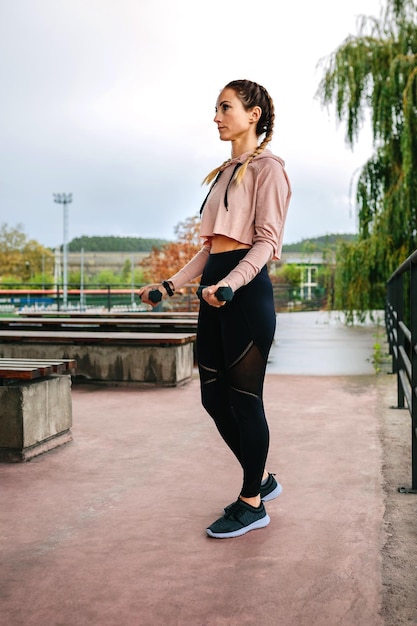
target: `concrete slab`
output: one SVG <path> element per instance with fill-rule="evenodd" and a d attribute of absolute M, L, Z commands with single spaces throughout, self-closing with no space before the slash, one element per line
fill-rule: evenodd
<path fill-rule="evenodd" d="M 332 359 L 323 359 L 318 371 L 319 342 L 313 340 L 312 329 L 304 343 L 305 362 L 314 368 L 302 376 L 299 371 L 277 375 L 272 368 L 303 366 L 303 359 L 289 360 L 290 331 L 282 334 L 266 379 L 265 402 L 272 436 L 268 468 L 277 473 L 284 487 L 283 495 L 266 506 L 272 523 L 266 528 L 233 540 L 212 540 L 205 535 L 205 527 L 221 514 L 222 507 L 238 495 L 242 476 L 231 454 L 220 441 L 213 424 L 200 406 L 198 378 L 179 388 L 131 389 L 84 386 L 73 388 L 73 443 L 35 459 L 26 465 L 0 466 L 0 626 L 395 626 L 417 622 L 415 565 L 414 501 L 395 492 L 399 456 L 403 465 L 400 480 L 408 474 L 407 438 L 403 428 L 400 443 L 395 442 L 400 417 L 394 419 L 390 404 L 396 401 L 395 377 L 362 372 L 363 360 L 355 374 L 351 365 L 346 375 L 327 375 L 323 361 L 340 371 L 353 336 L 341 329 L 332 350 L 329 329 L 316 327 L 327 336 Z M 369 327 L 363 356 L 374 338 Z M 409 527 L 401 526 L 401 510 Z M 296 324 L 303 322 L 291 317 L 294 332 Z M 397 549 L 406 541 L 407 549 Z"/>
<path fill-rule="evenodd" d="M 239 492 L 241 478 L 239 469 L 200 406 L 197 379 L 183 387 L 141 390 L 82 387 L 73 390 L 73 443 L 22 466 L 0 466 L 0 548 L 3 562 L 0 576 L 1 624 L 17 626 L 88 626 L 204 626 L 335 626 L 379 626 L 384 623 L 380 615 L 382 591 L 381 556 L 383 505 L 380 444 L 378 439 L 377 392 L 373 377 L 304 377 L 268 375 L 265 390 L 272 440 L 268 469 L 277 472 L 285 488 L 281 497 L 267 506 L 272 524 L 241 538 L 221 541 L 207 538 L 205 528 Z"/>

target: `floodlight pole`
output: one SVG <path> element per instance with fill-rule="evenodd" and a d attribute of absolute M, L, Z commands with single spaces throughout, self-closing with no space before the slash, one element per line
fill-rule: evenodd
<path fill-rule="evenodd" d="M 132 270 L 131 277 L 131 302 L 132 308 L 133 308 L 135 304 L 134 289 L 135 284 L 134 267 L 134 256 L 132 253 L 131 262 L 131 272 Z"/>
<path fill-rule="evenodd" d="M 63 303 L 64 309 L 67 308 L 68 300 L 68 255 L 67 251 L 68 231 L 68 206 L 72 201 L 72 193 L 68 194 L 63 193 L 61 194 L 53 194 L 54 202 L 58 203 L 63 205 Z"/>

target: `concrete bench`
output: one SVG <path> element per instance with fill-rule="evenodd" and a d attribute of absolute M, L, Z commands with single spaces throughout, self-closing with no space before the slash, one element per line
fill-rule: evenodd
<path fill-rule="evenodd" d="M 0 330 L 0 358 L 17 358 L 74 359 L 77 363 L 77 380 L 89 381 L 97 383 L 133 385 L 148 384 L 166 386 L 177 386 L 189 381 L 192 377 L 194 365 L 194 350 L 195 334 L 187 333 L 172 333 L 87 331 L 63 330 L 58 331 L 34 330 Z"/>
<path fill-rule="evenodd" d="M 72 440 L 71 430 L 72 422 L 71 378 L 68 374 L 74 373 L 77 363 L 72 359 L 57 360 L 24 358 L 20 359 L 0 358 L 0 462 L 27 461 L 36 456 Z"/>
<path fill-rule="evenodd" d="M 143 318 L 168 319 L 192 319 L 197 320 L 198 316 L 198 312 L 184 311 L 156 311 L 152 310 L 146 311 L 109 311 L 105 310 L 101 311 L 83 311 L 75 310 L 45 311 L 39 310 L 31 311 L 19 311 L 18 316 L 24 318 L 31 318 L 35 317 L 46 318 L 68 318 L 73 319 L 86 317 L 103 318 L 118 318 L 135 319 L 139 320 Z"/>
<path fill-rule="evenodd" d="M 166 318 L 147 315 L 138 317 L 116 317 L 96 316 L 88 317 L 84 316 L 70 317 L 59 316 L 55 317 L 32 316 L 22 317 L 0 317 L 0 330 L 85 330 L 100 331 L 104 330 L 114 332 L 124 331 L 145 332 L 197 332 L 197 319 L 190 317 L 174 317 Z"/>

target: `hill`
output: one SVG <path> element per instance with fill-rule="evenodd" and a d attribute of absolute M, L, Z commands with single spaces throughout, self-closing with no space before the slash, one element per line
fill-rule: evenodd
<path fill-rule="evenodd" d="M 101 252 L 146 253 L 150 252 L 154 247 L 159 248 L 168 243 L 166 239 L 151 239 L 135 237 L 107 236 L 84 236 L 75 238 L 68 243 L 68 252 L 81 252 L 81 248 L 86 252 Z M 319 251 L 335 249 L 339 241 L 346 241 L 348 242 L 357 240 L 357 235 L 353 234 L 329 234 L 321 236 L 302 240 L 296 243 L 288 244 L 284 244 L 283 248 L 283 252 L 292 252 Z"/>
<path fill-rule="evenodd" d="M 290 244 L 283 244 L 283 252 L 304 252 L 307 250 L 312 251 L 335 250 L 339 241 L 351 242 L 357 240 L 357 234 L 327 234 L 316 238 L 304 239 L 299 242 Z"/>
<path fill-rule="evenodd" d="M 134 253 L 145 252 L 150 252 L 155 247 L 159 248 L 169 242 L 163 239 L 150 239 L 134 237 L 106 236 L 83 236 L 75 238 L 69 242 L 68 247 L 69 252 L 80 252 L 82 248 L 86 252 L 130 252 Z"/>

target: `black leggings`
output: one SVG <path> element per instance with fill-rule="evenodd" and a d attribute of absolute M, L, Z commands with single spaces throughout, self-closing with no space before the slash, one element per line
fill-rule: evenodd
<path fill-rule="evenodd" d="M 268 356 L 275 332 L 276 320 L 271 282 L 265 266 L 249 284 L 236 291 L 232 300 L 219 308 L 212 307 L 202 300 L 200 304 L 197 337 L 197 354 L 200 376 L 202 404 L 214 421 L 219 432 L 240 463 L 243 469 L 243 483 L 241 495 L 245 497 L 253 497 L 259 494 L 269 446 L 269 431 L 263 404 L 263 386 Z M 246 254 L 247 249 L 210 255 L 201 279 L 201 285 L 213 285 L 226 276 Z"/>

